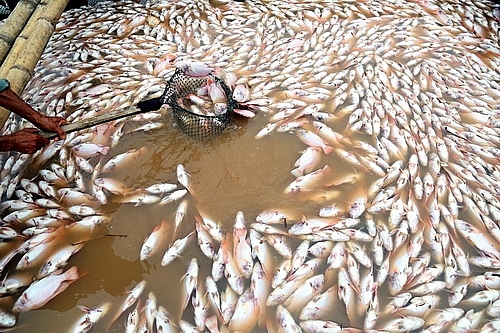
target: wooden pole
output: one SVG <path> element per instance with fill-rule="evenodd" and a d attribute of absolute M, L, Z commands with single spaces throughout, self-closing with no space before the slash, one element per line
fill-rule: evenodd
<path fill-rule="evenodd" d="M 36 8 L 40 1 L 41 0 L 21 0 L 19 2 L 0 28 L 0 63 L 3 62 L 7 54 L 13 45 L 16 39 L 23 29 Z"/>
<path fill-rule="evenodd" d="M 4 77 L 8 79 L 11 84 L 11 89 L 18 94 L 22 92 L 32 76 L 35 67 L 42 54 L 44 49 L 54 30 L 56 24 L 67 5 L 70 0 L 41 0 L 19 36 L 17 37 L 15 42 L 0 68 L 0 78 Z M 0 128 L 3 127 L 11 111 L 4 108 L 0 108 Z"/>

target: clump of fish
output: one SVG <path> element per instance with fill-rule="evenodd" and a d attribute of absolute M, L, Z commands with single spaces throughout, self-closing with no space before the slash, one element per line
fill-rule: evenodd
<path fill-rule="evenodd" d="M 161 128 L 165 109 L 99 126 L 52 143 L 34 157 L 10 152 L 2 155 L 0 176 L 2 257 L 0 261 L 2 308 L 0 326 L 15 327 L 17 313 L 42 307 L 72 283 L 84 283 L 75 266 L 65 270 L 68 261 L 96 231 L 114 222 L 100 211 L 109 203 L 166 206 L 177 205 L 174 224 L 155 220 L 136 255 L 139 260 L 164 266 L 183 265 L 179 304 L 163 304 L 142 280 L 114 310 L 107 303 L 85 308 L 73 331 L 86 332 L 102 319 L 111 327 L 125 317 L 126 331 L 291 331 L 322 332 L 498 331 L 500 314 L 500 190 L 500 130 L 498 101 L 500 89 L 499 7 L 490 2 L 416 1 L 330 1 L 234 2 L 213 5 L 206 1 L 150 2 L 144 5 L 128 0 L 64 13 L 23 97 L 49 115 L 62 115 L 73 121 L 136 104 L 144 98 L 161 94 L 163 83 L 177 68 L 194 77 L 215 73 L 230 85 L 241 114 L 268 122 L 254 134 L 256 141 L 278 133 L 303 146 L 283 180 L 282 192 L 295 207 L 270 207 L 254 217 L 235 206 L 233 221 L 218 220 L 215 213 L 189 203 L 196 200 L 196 186 L 182 163 L 177 166 L 175 183 L 162 182 L 138 188 L 114 177 L 117 172 L 138 163 L 150 152 L 140 147 L 118 152 L 114 149 L 125 134 Z M 211 80 L 205 90 L 187 98 L 186 107 L 211 104 L 225 110 L 219 88 Z M 3 132 L 7 134 L 27 125 L 12 115 Z M 69 235 L 79 234 L 81 243 L 65 244 Z M 194 219 L 185 219 L 188 208 L 194 211 Z M 28 170 L 37 170 L 36 176 L 24 176 Z M 202 252 L 198 257 L 187 256 L 194 250 Z M 314 210 L 303 202 L 313 203 L 321 208 Z M 342 172 L 335 172 L 338 164 L 346 166 Z M 111 320 L 102 314 L 115 312 Z"/>

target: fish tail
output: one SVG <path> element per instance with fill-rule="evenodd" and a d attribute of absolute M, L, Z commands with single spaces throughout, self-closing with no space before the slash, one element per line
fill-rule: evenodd
<path fill-rule="evenodd" d="M 110 146 L 104 146 L 101 151 L 102 156 L 103 155 L 106 155 L 108 152 L 110 148 Z"/>
<path fill-rule="evenodd" d="M 324 145 L 323 147 L 322 145 L 322 149 L 325 154 L 330 154 L 334 149 L 334 148 L 328 145 Z"/>
<path fill-rule="evenodd" d="M 67 280 L 75 280 L 79 278 L 80 276 L 80 272 L 79 274 L 78 267 L 76 266 L 72 266 L 74 267 L 69 268 L 65 273 Z"/>

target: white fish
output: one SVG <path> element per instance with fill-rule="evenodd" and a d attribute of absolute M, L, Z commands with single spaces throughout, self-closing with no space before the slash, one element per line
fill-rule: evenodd
<path fill-rule="evenodd" d="M 101 155 L 106 155 L 108 152 L 110 148 L 109 146 L 104 146 L 100 144 L 86 143 L 82 143 L 72 148 L 73 151 L 75 155 L 86 159 Z"/>
<path fill-rule="evenodd" d="M 307 174 L 298 177 L 291 183 L 287 187 L 284 191 L 284 193 L 305 192 L 312 191 L 325 185 L 325 179 L 332 173 L 331 169 L 327 164 L 323 168 L 319 169 Z"/>
<path fill-rule="evenodd" d="M 188 61 L 183 61 L 176 64 L 176 68 L 180 70 L 185 74 L 192 77 L 204 77 L 210 74 L 214 73 L 215 69 L 209 66 L 208 64 L 200 62 Z"/>
<path fill-rule="evenodd" d="M 324 282 L 325 278 L 323 274 L 320 274 L 307 279 L 303 282 L 301 286 L 296 289 L 282 304 L 292 313 L 296 313 L 300 312 L 309 301 L 316 295 L 320 293 L 323 289 Z"/>
<path fill-rule="evenodd" d="M 174 259 L 178 258 L 185 249 L 194 234 L 194 231 L 193 231 L 184 237 L 176 240 L 169 248 L 165 253 L 161 261 L 161 266 L 165 266 L 172 262 Z"/>
<path fill-rule="evenodd" d="M 131 333 L 136 332 L 139 328 L 139 319 L 140 321 L 139 314 L 139 306 L 142 302 L 138 301 L 134 309 L 127 315 L 127 318 L 125 324 L 125 333 Z"/>
<path fill-rule="evenodd" d="M 221 247 L 225 264 L 224 270 L 224 274 L 230 287 L 239 295 L 243 293 L 245 289 L 245 279 L 243 275 L 239 270 L 237 266 L 234 258 L 228 246 L 229 242 L 225 240 L 221 243 Z"/>
<path fill-rule="evenodd" d="M 239 297 L 235 307 L 234 312 L 229 323 L 229 328 L 231 331 L 246 332 L 250 332 L 256 325 L 258 321 L 259 317 L 259 308 L 257 304 L 257 301 L 251 289 L 246 289 L 240 297 Z"/>
<path fill-rule="evenodd" d="M 152 194 L 162 194 L 173 191 L 174 190 L 178 187 L 177 186 L 176 184 L 166 183 L 159 183 L 148 186 L 147 188 L 144 189 L 148 192 Z"/>
<path fill-rule="evenodd" d="M 84 205 L 80 204 L 81 205 L 75 205 L 68 208 L 68 211 L 72 214 L 78 217 L 84 217 L 93 215 L 97 215 L 98 213 L 95 209 L 89 206 Z"/>
<path fill-rule="evenodd" d="M 270 245 L 281 255 L 286 258 L 291 258 L 292 256 L 292 252 L 287 240 L 284 236 L 280 235 L 274 235 L 270 234 L 266 236 L 265 237 L 265 238 Z"/>
<path fill-rule="evenodd" d="M 180 224 L 184 218 L 184 217 L 187 212 L 187 208 L 188 202 L 187 200 L 183 200 L 179 205 L 176 210 L 174 220 L 174 227 L 173 236 L 171 237 L 175 238 L 176 233 Z"/>
<path fill-rule="evenodd" d="M 218 223 L 207 217 L 204 217 L 200 211 L 200 215 L 195 215 L 195 219 L 205 230 L 209 232 L 213 239 L 221 243 L 224 239 L 224 234 Z"/>
<path fill-rule="evenodd" d="M 412 298 L 409 303 L 402 307 L 396 310 L 395 312 L 404 316 L 408 316 L 423 317 L 432 309 L 439 303 L 440 297 L 437 295 L 426 295 L 422 296 L 417 296 Z"/>
<path fill-rule="evenodd" d="M 500 254 L 499 250 L 495 246 L 496 242 L 487 235 L 482 232 L 471 224 L 459 219 L 455 220 L 456 227 L 463 237 L 470 241 L 472 245 L 482 252 L 488 256 L 498 260 L 500 260 Z"/>
<path fill-rule="evenodd" d="M 137 207 L 146 204 L 152 204 L 157 202 L 160 201 L 160 197 L 148 193 L 141 190 L 137 190 L 139 191 L 132 192 L 117 200 L 117 202 L 124 203 L 133 203 L 135 207 Z"/>
<path fill-rule="evenodd" d="M 302 320 L 314 320 L 318 319 L 325 318 L 332 315 L 335 304 L 340 301 L 338 297 L 338 286 L 332 286 L 324 292 L 316 295 L 304 306 L 300 313 L 299 318 Z"/>
<path fill-rule="evenodd" d="M 262 310 L 266 308 L 266 301 L 271 289 L 271 274 L 266 274 L 260 262 L 256 261 L 253 268 L 252 273 L 250 284 L 250 288 L 253 294 L 258 308 L 259 314 L 258 322 L 259 326 L 266 326 L 267 316 L 265 311 Z"/>
<path fill-rule="evenodd" d="M 185 196 L 188 192 L 188 190 L 184 189 L 181 189 L 174 191 L 162 198 L 160 202 L 159 201 L 159 205 L 163 205 L 180 199 Z"/>
<path fill-rule="evenodd" d="M 305 174 L 312 172 L 319 162 L 322 155 L 320 151 L 312 147 L 307 147 L 302 153 L 299 159 L 295 162 L 294 166 L 297 167 L 291 171 L 292 175 L 299 177 Z"/>
<path fill-rule="evenodd" d="M 226 287 L 225 291 L 221 294 L 221 306 L 223 321 L 225 323 L 229 323 L 230 320 L 234 313 L 235 307 L 239 296 L 228 284 Z"/>
<path fill-rule="evenodd" d="M 83 306 L 78 307 L 85 312 L 82 318 L 73 325 L 69 332 L 76 333 L 86 333 L 92 328 L 94 324 L 98 322 L 101 317 L 105 315 L 111 306 L 111 302 L 107 302 L 95 307 L 90 308 Z"/>
<path fill-rule="evenodd" d="M 209 259 L 213 259 L 213 258 L 215 254 L 215 246 L 213 240 L 208 232 L 202 227 L 200 223 L 195 223 L 196 232 L 198 241 L 198 244 L 201 250 Z"/>
<path fill-rule="evenodd" d="M 108 178 L 100 177 L 102 178 L 97 178 L 94 180 L 94 184 L 101 188 L 103 188 L 116 195 L 127 195 L 130 191 L 126 184 L 116 179 Z"/>
<path fill-rule="evenodd" d="M 221 297 L 217 285 L 215 281 L 211 276 L 207 276 L 205 280 L 206 291 L 206 295 L 209 302 L 212 307 L 216 312 L 218 316 L 222 316 L 221 301 Z"/>
<path fill-rule="evenodd" d="M 302 331 L 299 325 L 297 325 L 289 311 L 287 311 L 285 307 L 281 305 L 278 305 L 276 312 L 276 317 L 279 325 L 278 330 L 278 332 L 282 333 L 287 332 L 300 332 Z"/>
<path fill-rule="evenodd" d="M 198 262 L 196 258 L 192 258 L 192 259 L 189 265 L 186 273 L 181 280 L 182 284 L 181 295 L 181 299 L 182 301 L 180 311 L 182 313 L 186 307 L 193 292 L 195 290 L 198 283 L 198 277 L 199 267 Z"/>
<path fill-rule="evenodd" d="M 77 267 L 73 266 L 65 272 L 60 271 L 32 283 L 19 297 L 16 301 L 13 307 L 13 311 L 18 312 L 22 312 L 34 309 L 40 308 L 53 298 L 62 292 L 72 283 L 80 277 Z"/>
<path fill-rule="evenodd" d="M 329 264 L 331 268 L 336 269 L 341 267 L 345 265 L 347 258 L 347 252 L 346 248 L 345 243 L 341 242 L 337 242 L 334 246 L 332 250 L 327 259 L 327 263 Z"/>
<path fill-rule="evenodd" d="M 334 149 L 330 146 L 328 145 L 326 141 L 316 134 L 315 133 L 308 130 L 298 130 L 296 133 L 300 140 L 306 144 L 307 145 L 315 149 L 322 151 L 326 154 L 327 154 L 331 153 Z"/>
<path fill-rule="evenodd" d="M 307 257 L 308 252 L 310 243 L 308 240 L 304 240 L 298 246 L 293 254 L 292 259 L 292 265 L 291 270 L 294 271 L 298 269 L 305 261 Z"/>
<path fill-rule="evenodd" d="M 209 314 L 209 304 L 205 294 L 197 292 L 193 292 L 191 299 L 191 304 L 193 305 L 194 313 L 194 321 L 196 325 L 199 329 L 204 328 L 208 320 Z"/>
<path fill-rule="evenodd" d="M 343 331 L 349 330 L 349 328 L 344 327 L 333 321 L 327 320 L 321 320 L 305 320 L 300 322 L 300 326 L 304 332 L 311 333 L 340 333 Z"/>
<path fill-rule="evenodd" d="M 117 167 L 131 166 L 130 164 L 137 160 L 140 156 L 147 152 L 147 147 L 142 147 L 140 148 L 132 149 L 128 151 L 115 156 L 107 161 L 102 167 L 101 172 L 109 172 L 113 170 Z"/>
<path fill-rule="evenodd" d="M 146 238 L 143 243 L 141 247 L 140 254 L 140 260 L 145 260 L 156 253 L 159 249 L 159 248 L 164 242 L 166 238 L 168 229 L 169 229 L 169 225 L 166 220 L 162 220 L 162 222 L 154 227 L 152 231 Z"/>
<path fill-rule="evenodd" d="M 54 272 L 59 269 L 64 267 L 71 256 L 77 252 L 82 248 L 84 244 L 76 244 L 78 245 L 69 244 L 53 252 L 50 256 L 41 267 L 37 276 L 38 280 Z"/>
<path fill-rule="evenodd" d="M 284 210 L 274 209 L 268 209 L 258 214 L 256 218 L 256 221 L 261 223 L 278 224 L 283 224 L 284 222 L 287 218 L 291 218 L 291 213 L 283 211 Z"/>
<path fill-rule="evenodd" d="M 156 297 L 153 292 L 149 292 L 149 293 L 146 299 L 144 309 L 145 319 L 146 323 L 145 324 L 147 329 L 151 332 L 152 332 L 157 314 L 158 313 L 157 306 L 157 301 Z"/>
<path fill-rule="evenodd" d="M 235 221 L 233 228 L 233 257 L 235 261 L 236 265 L 245 278 L 250 278 L 252 272 L 253 262 L 252 251 L 249 242 L 247 239 L 247 229 L 245 225 L 245 220 L 242 212 L 238 211 L 236 216 Z"/>
<path fill-rule="evenodd" d="M 416 317 L 409 316 L 405 317 L 391 320 L 383 325 L 381 329 L 389 332 L 402 332 L 400 333 L 416 330 L 424 326 L 425 322 L 423 319 Z"/>
<path fill-rule="evenodd" d="M 136 284 L 129 292 L 119 310 L 115 315 L 111 323 L 115 322 L 122 314 L 134 304 L 138 301 L 142 294 L 146 285 L 146 281 L 142 279 L 142 281 Z"/>
<path fill-rule="evenodd" d="M 280 263 L 276 268 L 274 275 L 272 278 L 271 285 L 273 288 L 277 288 L 279 286 L 284 282 L 291 271 L 291 259 L 286 259 Z"/>
<path fill-rule="evenodd" d="M 176 171 L 177 173 L 178 182 L 191 192 L 190 185 L 190 176 L 186 171 L 183 165 L 178 163 Z"/>
<path fill-rule="evenodd" d="M 179 329 L 176 323 L 175 325 L 174 319 L 170 313 L 162 306 L 161 305 L 158 307 L 157 314 L 155 319 L 155 323 L 156 331 L 159 332 L 177 332 L 180 330 Z"/>

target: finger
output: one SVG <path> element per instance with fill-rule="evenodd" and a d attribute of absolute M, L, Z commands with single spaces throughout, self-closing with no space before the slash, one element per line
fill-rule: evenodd
<path fill-rule="evenodd" d="M 52 118 L 55 123 L 60 126 L 61 125 L 69 124 L 68 123 L 68 122 L 65 118 L 59 117 L 54 117 Z"/>
<path fill-rule="evenodd" d="M 58 137 L 63 140 L 66 138 L 66 134 L 62 128 L 58 127 L 57 128 Z"/>
<path fill-rule="evenodd" d="M 60 121 L 59 125 L 64 125 L 69 124 L 69 121 L 67 119 L 60 117 L 59 117 L 61 121 Z"/>

